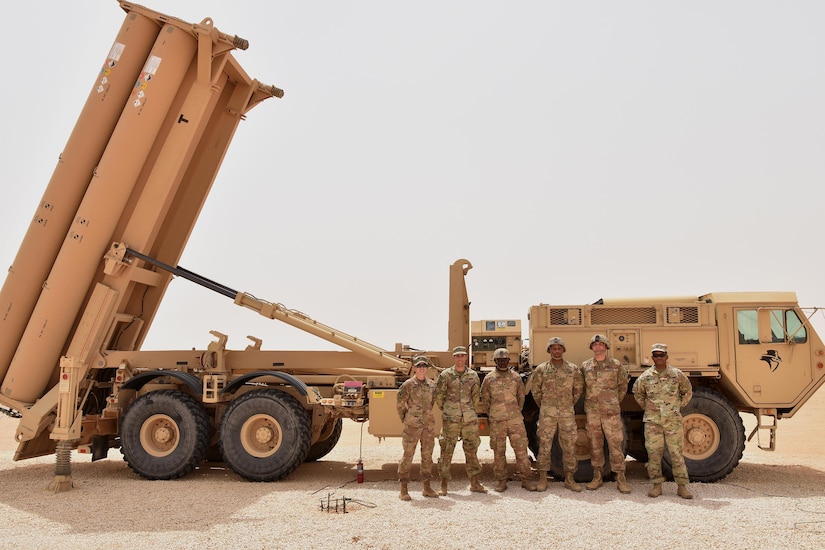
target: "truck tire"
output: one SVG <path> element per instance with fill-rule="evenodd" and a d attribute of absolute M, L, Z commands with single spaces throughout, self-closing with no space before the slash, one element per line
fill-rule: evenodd
<path fill-rule="evenodd" d="M 745 446 L 745 438 L 744 425 L 738 412 L 724 396 L 708 388 L 695 387 L 692 399 L 682 411 L 685 436 L 683 454 L 691 481 L 708 483 L 721 480 L 733 471 L 742 457 Z M 672 478 L 672 462 L 667 450 L 663 457 L 663 472 L 666 477 Z"/>
<path fill-rule="evenodd" d="M 577 469 L 573 478 L 578 482 L 588 482 L 592 480 L 593 470 L 590 460 L 590 445 L 586 425 L 586 417 L 583 406 L 583 398 L 581 398 L 575 407 L 577 417 L 578 435 L 576 445 L 576 454 L 579 460 Z M 528 447 L 534 458 L 537 459 L 540 446 L 540 442 L 537 432 L 538 419 L 540 410 L 531 394 L 527 395 L 522 411 L 528 438 Z M 560 480 L 564 480 L 563 457 L 557 433 L 554 438 L 551 450 L 551 463 L 550 472 L 553 477 Z M 610 454 L 606 439 L 603 443 L 605 459 L 605 466 L 602 473 L 605 480 L 613 479 L 610 470 Z"/>
<path fill-rule="evenodd" d="M 625 428 L 625 451 L 627 455 L 639 462 L 646 463 L 648 458 L 647 451 L 645 446 L 643 416 L 642 412 L 634 412 L 632 413 L 623 413 L 622 415 Z"/>
<path fill-rule="evenodd" d="M 573 478 L 578 482 L 589 482 L 593 476 L 593 470 L 590 460 L 590 449 L 589 436 L 586 431 L 586 418 L 582 415 L 577 415 L 577 422 L 579 430 L 576 446 L 576 453 L 578 460 L 578 466 Z M 557 433 L 553 440 L 551 451 L 551 466 L 549 472 L 555 479 L 564 480 L 563 455 Z M 537 420 L 532 418 L 529 422 L 525 416 L 525 424 L 528 435 L 528 448 L 536 459 L 540 448 L 540 443 L 537 431 Z M 603 471 L 604 480 L 610 480 L 612 475 L 610 471 L 610 453 L 606 440 L 603 444 L 606 465 Z"/>
<path fill-rule="evenodd" d="M 528 449 L 532 453 L 534 461 L 538 457 L 539 441 L 537 434 L 537 425 L 539 414 L 539 408 L 533 398 L 532 393 L 528 393 L 525 397 L 525 401 L 522 410 L 523 417 L 528 439 Z"/>
<path fill-rule="evenodd" d="M 341 418 L 337 418 L 333 423 L 332 431 L 327 438 L 320 440 L 310 446 L 309 450 L 304 462 L 314 462 L 327 455 L 335 447 L 341 436 L 343 427 L 343 422 Z"/>
<path fill-rule="evenodd" d="M 248 392 L 235 399 L 225 412 L 220 425 L 219 440 L 222 455 L 226 463 L 240 476 L 251 481 L 275 481 L 283 478 L 297 469 L 307 456 L 311 439 L 311 424 L 309 416 L 297 400 L 290 395 L 275 389 L 261 389 Z"/>
<path fill-rule="evenodd" d="M 163 480 L 179 478 L 189 473 L 203 461 L 206 455 L 210 434 L 210 422 L 206 410 L 192 397 L 176 390 L 160 390 L 145 394 L 135 400 L 125 412 L 121 425 L 121 449 L 124 459 L 132 470 L 146 479 Z"/>
<path fill-rule="evenodd" d="M 560 480 L 564 480 L 565 476 L 563 464 L 563 454 L 557 433 L 553 439 L 551 450 L 551 467 L 550 472 L 555 479 Z M 589 446 L 589 439 L 588 441 L 587 450 L 587 455 L 583 456 L 577 452 L 578 465 L 574 477 L 575 481 L 580 483 L 591 481 L 593 476 L 593 469 L 590 461 Z M 605 441 L 604 450 L 606 463 L 609 464 L 609 450 Z M 577 450 L 581 447 L 577 444 Z"/>
<path fill-rule="evenodd" d="M 590 460 L 591 456 L 591 447 L 586 425 L 586 417 L 582 415 L 577 415 L 578 432 L 575 447 L 575 453 L 578 460 L 577 470 L 574 474 L 574 480 L 580 483 L 592 481 L 593 476 L 593 468 Z M 560 480 L 564 480 L 563 454 L 557 433 L 554 437 L 551 452 L 551 472 L 553 477 Z M 603 479 L 607 481 L 612 480 L 613 476 L 610 467 L 610 451 L 606 440 L 603 440 L 603 451 L 605 458 L 605 465 L 602 471 Z"/>

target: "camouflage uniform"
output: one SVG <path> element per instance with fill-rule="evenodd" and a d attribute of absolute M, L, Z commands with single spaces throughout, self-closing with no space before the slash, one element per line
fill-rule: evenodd
<path fill-rule="evenodd" d="M 404 424 L 402 435 L 403 457 L 398 467 L 399 481 L 408 482 L 410 478 L 410 470 L 416 447 L 420 440 L 421 468 L 421 478 L 423 482 L 432 479 L 433 461 L 433 454 L 435 443 L 435 426 L 433 410 L 435 395 L 436 383 L 430 379 L 419 380 L 415 378 L 410 378 L 401 385 L 397 398 L 397 410 L 399 417 Z"/>
<path fill-rule="evenodd" d="M 686 375 L 677 368 L 668 365 L 661 373 L 654 366 L 650 367 L 638 378 L 633 387 L 634 397 L 644 412 L 644 422 L 645 444 L 648 455 L 647 471 L 651 481 L 656 485 L 664 482 L 661 467 L 662 456 L 666 444 L 671 457 L 674 480 L 680 485 L 688 485 L 689 479 L 683 456 L 684 435 L 681 410 L 692 399 L 692 387 Z"/>
<path fill-rule="evenodd" d="M 580 370 L 574 363 L 564 360 L 561 365 L 554 365 L 552 361 L 544 362 L 536 367 L 531 377 L 531 392 L 536 403 L 540 409 L 537 433 L 540 445 L 537 460 L 537 470 L 548 471 L 551 466 L 551 450 L 554 437 L 558 428 L 560 444 L 563 452 L 563 465 L 565 473 L 574 473 L 579 465 L 575 455 L 575 443 L 577 436 L 577 427 L 575 419 L 575 404 L 582 395 L 584 386 L 583 378 Z"/>
<path fill-rule="evenodd" d="M 594 357 L 584 361 L 581 368 L 585 384 L 585 410 L 592 449 L 591 462 L 594 469 L 602 470 L 605 463 L 603 444 L 607 439 L 612 472 L 621 473 L 625 471 L 624 451 L 623 447 L 624 435 L 620 404 L 627 392 L 629 378 L 626 368 L 617 359 L 607 357 L 604 361 L 596 361 Z"/>
<path fill-rule="evenodd" d="M 441 372 L 438 378 L 435 396 L 435 403 L 442 412 L 442 429 L 439 439 L 440 452 L 439 471 L 442 481 L 451 479 L 450 467 L 455 447 L 460 436 L 465 456 L 467 474 L 471 477 L 479 475 L 482 470 L 476 454 L 480 443 L 478 420 L 476 410 L 479 404 L 480 386 L 478 374 L 467 367 L 461 374 L 453 366 Z"/>
<path fill-rule="evenodd" d="M 525 388 L 520 376 L 512 370 L 504 372 L 494 370 L 485 376 L 481 386 L 481 411 L 487 413 L 490 423 L 490 443 L 494 453 L 493 473 L 496 480 L 507 480 L 506 443 L 509 436 L 511 446 L 516 453 L 516 461 L 522 480 L 528 480 L 532 474 L 527 449 L 527 435 L 522 413 L 522 409 L 525 399 Z"/>

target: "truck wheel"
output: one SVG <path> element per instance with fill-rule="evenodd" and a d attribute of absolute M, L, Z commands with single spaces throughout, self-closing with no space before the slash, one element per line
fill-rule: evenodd
<path fill-rule="evenodd" d="M 335 447 L 341 436 L 343 427 L 343 422 L 340 417 L 333 422 L 332 431 L 325 439 L 318 441 L 310 446 L 307 456 L 304 460 L 304 462 L 311 462 L 316 461 L 325 456 Z"/>
<path fill-rule="evenodd" d="M 522 410 L 523 417 L 528 439 L 528 448 L 535 460 L 538 457 L 539 441 L 537 434 L 537 425 L 539 413 L 539 409 L 535 401 L 532 396 L 532 393 L 527 393 Z"/>
<path fill-rule="evenodd" d="M 643 413 L 622 413 L 625 430 L 625 451 L 628 456 L 642 463 L 646 463 L 648 459 L 647 452 L 645 445 L 643 417 Z"/>
<path fill-rule="evenodd" d="M 575 453 L 578 459 L 578 467 L 573 478 L 578 482 L 588 482 L 592 480 L 593 472 L 590 460 L 591 448 L 586 422 L 586 416 L 583 411 L 583 399 L 576 405 L 577 437 L 575 447 Z M 539 408 L 529 393 L 522 410 L 528 438 L 528 447 L 536 460 L 540 447 L 540 441 L 537 431 Z M 556 433 L 551 450 L 551 463 L 550 474 L 557 479 L 564 479 L 563 454 Z M 603 444 L 606 464 L 603 473 L 605 480 L 609 480 L 612 476 L 609 472 L 610 456 L 609 450 L 606 440 Z"/>
<path fill-rule="evenodd" d="M 224 459 L 237 474 L 251 481 L 273 481 L 281 479 L 297 469 L 307 456 L 311 439 L 311 425 L 309 416 L 296 399 L 280 390 L 262 389 L 248 392 L 234 400 L 224 413 L 221 423 L 219 437 L 221 452 Z"/>
<path fill-rule="evenodd" d="M 592 447 L 587 429 L 586 416 L 577 414 L 577 435 L 574 452 L 578 461 L 578 466 L 573 478 L 578 482 L 588 482 L 592 480 L 593 474 L 593 468 L 591 462 Z M 551 452 L 551 472 L 554 478 L 564 480 L 563 454 L 557 433 L 554 437 Z M 603 440 L 603 450 L 605 458 L 605 465 L 602 472 L 604 480 L 610 480 L 612 475 L 610 471 L 610 451 L 606 440 Z"/>
<path fill-rule="evenodd" d="M 693 398 L 682 411 L 685 436 L 683 452 L 690 480 L 698 482 L 714 482 L 724 478 L 737 466 L 743 454 L 745 443 L 744 425 L 738 412 L 724 396 L 708 388 L 698 387 L 693 390 Z M 672 463 L 669 453 L 665 452 L 663 459 L 663 473 L 672 478 Z"/>
<path fill-rule="evenodd" d="M 134 401 L 125 413 L 121 425 L 121 450 L 129 467 L 144 478 L 155 480 L 166 480 L 181 477 L 189 473 L 203 461 L 206 455 L 210 434 L 210 424 L 208 415 L 201 405 L 191 396 L 174 390 L 160 390 L 145 394 Z"/>

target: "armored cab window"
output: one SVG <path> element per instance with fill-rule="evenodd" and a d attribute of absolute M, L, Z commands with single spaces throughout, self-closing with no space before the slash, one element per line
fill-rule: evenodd
<path fill-rule="evenodd" d="M 784 332 L 784 316 L 782 310 L 770 310 L 771 341 L 773 343 L 780 343 L 785 341 Z"/>
<path fill-rule="evenodd" d="M 807 339 L 807 331 L 803 322 L 794 310 L 777 308 L 761 308 L 757 310 L 737 310 L 737 321 L 740 344 L 759 344 L 792 342 L 797 343 L 805 343 Z"/>
<path fill-rule="evenodd" d="M 739 344 L 758 344 L 759 342 L 758 322 L 757 311 L 755 310 L 739 310 L 737 313 L 737 321 L 739 336 Z"/>
<path fill-rule="evenodd" d="M 761 343 L 783 343 L 787 342 L 802 343 L 806 342 L 807 336 L 804 325 L 794 310 L 772 309 L 767 310 L 759 310 L 761 332 L 765 332 L 762 328 L 766 323 L 762 318 L 769 318 L 770 326 L 770 338 L 761 338 Z"/>
<path fill-rule="evenodd" d="M 787 310 L 785 313 L 785 328 L 790 339 L 796 343 L 805 343 L 807 340 L 807 332 L 805 326 L 794 310 Z"/>

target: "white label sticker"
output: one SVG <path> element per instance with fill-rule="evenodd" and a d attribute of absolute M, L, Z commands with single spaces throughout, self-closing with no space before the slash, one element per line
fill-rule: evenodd
<path fill-rule="evenodd" d="M 148 60 L 146 65 L 144 69 L 144 73 L 155 75 L 162 60 L 159 56 L 151 55 Z"/>
<path fill-rule="evenodd" d="M 125 49 L 125 45 L 116 41 L 112 46 L 112 47 L 107 58 L 108 59 L 116 61 L 119 61 Z"/>

